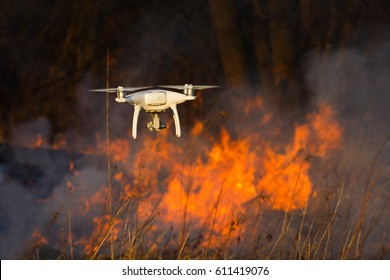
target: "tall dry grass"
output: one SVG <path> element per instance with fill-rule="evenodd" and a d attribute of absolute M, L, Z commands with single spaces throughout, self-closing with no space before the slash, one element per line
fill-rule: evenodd
<path fill-rule="evenodd" d="M 344 182 L 335 182 L 337 187 L 317 189 L 315 194 L 301 209 L 282 212 L 268 209 L 259 202 L 259 209 L 253 213 L 243 214 L 238 220 L 247 226 L 246 232 L 238 237 L 233 234 L 234 228 L 222 237 L 214 228 L 218 213 L 218 200 L 214 203 L 211 227 L 201 229 L 193 227 L 190 221 L 183 217 L 182 225 L 174 232 L 171 225 L 167 224 L 165 228 L 159 223 L 160 230 L 156 232 L 153 225 L 159 221 L 158 203 L 147 219 L 140 219 L 134 211 L 140 197 L 124 197 L 119 204 L 111 203 L 115 206 L 109 226 L 92 248 L 96 248 L 91 255 L 82 257 L 93 259 L 253 259 L 358 259 L 370 258 L 379 259 L 386 256 L 388 248 L 385 240 L 377 240 L 380 244 L 365 250 L 368 242 L 373 243 L 370 237 L 377 229 L 378 223 L 386 213 L 386 207 L 376 212 L 377 203 L 383 190 L 378 192 L 379 178 L 374 175 L 378 167 L 375 158 L 371 166 L 364 192 L 359 199 L 350 199 L 354 186 L 348 185 Z M 121 225 L 119 236 L 114 240 L 111 234 L 113 229 L 120 220 L 124 221 Z M 218 199 L 219 200 L 223 191 L 223 186 L 220 187 Z M 191 196 L 190 192 L 186 195 Z"/>

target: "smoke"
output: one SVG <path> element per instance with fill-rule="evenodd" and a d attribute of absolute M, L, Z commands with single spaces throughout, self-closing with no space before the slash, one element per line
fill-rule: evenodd
<path fill-rule="evenodd" d="M 2 198 L 1 209 L 1 238 L 0 255 L 2 259 L 17 259 L 30 256 L 32 247 L 36 241 L 32 236 L 37 229 L 42 235 L 48 238 L 57 237 L 49 240 L 48 250 L 60 252 L 62 243 L 67 242 L 60 238 L 61 232 L 72 226 L 76 228 L 82 227 L 91 228 L 91 216 L 98 215 L 95 211 L 90 211 L 88 216 L 84 214 L 88 205 L 82 205 L 83 197 L 86 201 L 95 193 L 101 191 L 107 181 L 106 171 L 101 166 L 99 157 L 88 157 L 78 154 L 66 154 L 63 150 L 59 152 L 39 149 L 39 150 L 24 149 L 20 147 L 12 147 L 12 158 L 8 158 L 6 163 L 0 163 L 0 194 Z M 23 158 L 16 154 L 24 154 Z M 80 230 L 75 230 L 76 236 Z M 71 207 L 71 214 L 67 213 Z"/>
<path fill-rule="evenodd" d="M 367 256 L 376 251 L 387 250 L 387 255 L 383 256 L 388 259 L 390 239 L 385 233 L 390 231 L 390 220 L 387 214 L 390 197 L 390 144 L 388 140 L 390 136 L 390 113 L 388 106 L 390 99 L 388 92 L 390 85 L 390 56 L 390 46 L 389 41 L 383 41 L 364 47 L 356 47 L 334 51 L 327 55 L 312 52 L 307 56 L 306 73 L 307 83 L 314 95 L 313 103 L 326 102 L 332 105 L 338 113 L 339 118 L 344 128 L 344 141 L 343 148 L 331 158 L 332 168 L 328 167 L 324 164 L 318 163 L 315 177 L 318 184 L 324 185 L 330 191 L 344 186 L 344 194 L 338 227 L 342 228 L 347 222 L 347 217 L 357 221 L 361 216 L 367 221 L 371 232 L 366 242 Z M 368 205 L 365 204 L 365 199 L 369 199 Z"/>
<path fill-rule="evenodd" d="M 74 201 L 90 197 L 105 186 L 107 175 L 103 162 L 104 158 L 98 155 L 85 155 L 74 148 L 86 147 L 87 142 L 93 138 L 87 139 L 81 143 L 73 138 L 74 132 L 63 135 L 65 143 L 59 148 L 48 141 L 52 132 L 50 123 L 46 118 L 40 117 L 27 123 L 15 127 L 12 144 L 0 143 L 0 194 L 2 198 L 0 206 L 0 237 L 2 241 L 0 245 L 0 259 L 11 259 L 30 258 L 37 240 L 37 232 L 46 238 L 56 236 L 55 240 L 49 239 L 50 244 L 38 244 L 48 250 L 48 255 L 58 256 L 64 240 L 60 238 L 61 232 L 71 224 L 76 228 L 83 224 L 91 223 L 91 218 L 84 216 L 82 207 L 75 207 L 69 215 L 68 211 Z M 96 211 L 91 211 L 90 215 L 97 215 Z"/>
<path fill-rule="evenodd" d="M 32 239 L 32 234 L 37 227 L 46 236 L 52 236 L 48 246 L 53 250 L 61 252 L 64 243 L 70 242 L 61 237 L 71 226 L 74 241 L 80 241 L 85 236 L 90 236 L 94 228 L 94 217 L 104 217 L 105 191 L 107 180 L 107 170 L 105 154 L 106 105 L 105 95 L 87 92 L 97 80 L 89 76 L 78 86 L 79 110 L 81 115 L 79 131 L 65 133 L 66 142 L 59 151 L 48 149 L 52 125 L 45 119 L 40 118 L 16 128 L 14 135 L 15 149 L 0 161 L 0 194 L 3 199 L 1 206 L 1 258 L 24 258 Z M 390 220 L 383 213 L 389 201 L 389 143 L 384 143 L 390 133 L 389 126 L 390 114 L 387 109 L 389 81 L 389 60 L 390 44 L 384 43 L 368 49 L 353 48 L 335 51 L 327 55 L 312 52 L 307 56 L 306 71 L 307 83 L 314 95 L 313 104 L 314 111 L 323 103 L 332 104 L 344 129 L 344 143 L 342 148 L 325 159 L 310 158 L 314 192 L 317 196 L 334 195 L 344 186 L 344 191 L 336 225 L 340 231 L 349 223 L 353 226 L 361 214 L 368 188 L 370 202 L 364 213 L 365 219 L 369 221 L 368 227 L 375 226 L 369 236 L 367 244 L 367 256 L 377 253 L 383 243 L 388 248 L 389 238 L 382 234 L 389 231 Z M 255 135 L 248 143 L 249 148 L 240 150 L 261 157 L 263 144 L 267 142 L 276 147 L 283 153 L 294 129 L 303 119 L 292 117 L 288 119 L 278 115 L 275 109 L 263 96 L 261 91 L 234 93 L 224 89 L 216 93 L 203 93 L 197 102 L 204 102 L 207 109 L 202 120 L 203 129 L 199 137 L 194 137 L 190 128 L 184 125 L 182 139 L 175 138 L 173 122 L 169 123 L 167 130 L 157 134 L 146 132 L 145 123 L 149 116 L 143 112 L 139 121 L 139 138 L 135 142 L 129 137 L 132 121 L 133 107 L 114 103 L 110 95 L 109 127 L 112 151 L 121 151 L 121 157 L 113 159 L 112 174 L 124 173 L 123 184 L 115 181 L 115 187 L 123 191 L 128 187 L 144 193 L 151 190 L 163 196 L 172 178 L 181 184 L 199 175 L 191 173 L 199 166 L 209 167 L 211 147 L 221 141 L 220 132 L 225 128 L 231 139 L 219 151 L 225 154 L 241 144 L 235 139 L 246 139 Z M 242 234 L 243 239 L 252 240 L 243 245 L 241 253 L 252 252 L 251 244 L 256 244 L 262 235 L 271 240 L 280 230 L 278 222 L 283 220 L 284 212 L 262 209 L 261 216 L 252 227 L 261 235 L 251 237 L 251 231 Z M 241 158 L 237 155 L 228 161 L 216 164 L 209 172 L 228 172 L 229 163 Z M 196 221 L 189 217 L 188 226 L 193 226 L 190 238 L 205 231 L 195 229 Z M 89 201 L 99 193 L 103 194 L 98 207 L 94 207 Z M 187 104 L 178 107 L 179 114 L 188 114 L 193 108 Z M 167 222 L 158 217 L 153 224 L 166 230 Z M 252 182 L 258 182 L 264 178 L 260 171 L 256 169 Z M 147 211 L 157 204 L 150 198 L 149 204 L 138 211 Z M 177 239 L 180 234 L 177 225 L 169 232 Z M 185 190 L 172 191 L 170 195 L 185 196 Z M 74 244 L 76 253 L 82 254 L 82 244 Z M 204 177 L 218 187 L 217 179 Z M 251 203 L 244 209 L 254 215 Z M 210 103 L 206 94 L 217 94 Z M 171 120 L 171 112 L 165 112 L 165 120 Z M 194 195 L 201 190 L 201 185 L 195 186 Z M 24 150 L 21 146 L 32 147 Z M 64 253 L 69 254 L 67 246 Z"/>
<path fill-rule="evenodd" d="M 390 99 L 388 92 L 390 85 L 389 77 L 390 73 L 390 43 L 386 42 L 367 49 L 354 48 L 336 51 L 326 56 L 314 53 L 308 55 L 307 72 L 307 78 L 308 84 L 314 94 L 314 103 L 326 102 L 336 109 L 345 129 L 346 144 L 344 149 L 352 149 L 356 150 L 355 156 L 364 158 L 357 162 L 366 162 L 371 155 L 371 162 L 374 155 L 380 148 L 383 143 L 390 135 L 390 113 L 388 106 Z M 388 149 L 381 150 L 382 156 L 387 157 Z"/>
<path fill-rule="evenodd" d="M 19 125 L 14 129 L 12 138 L 15 145 L 24 146 L 34 146 L 48 147 L 49 143 L 49 139 L 51 132 L 51 124 L 45 117 L 39 117 L 35 119 L 25 123 Z"/>
<path fill-rule="evenodd" d="M 390 46 L 390 42 L 382 42 L 363 49 L 358 47 L 347 49 L 334 51 L 327 55 L 321 55 L 313 52 L 308 55 L 306 71 L 306 76 L 308 84 L 314 94 L 316 101 L 325 101 L 331 103 L 337 110 L 342 118 L 361 124 L 371 123 L 373 133 L 388 132 L 387 126 L 390 114 L 387 108 L 390 98 L 386 93 L 390 85 L 390 81 L 388 77 L 390 70 L 390 60 L 389 56 Z"/>

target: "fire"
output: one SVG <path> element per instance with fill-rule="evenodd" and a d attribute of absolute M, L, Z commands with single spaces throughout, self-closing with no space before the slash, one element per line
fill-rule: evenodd
<path fill-rule="evenodd" d="M 337 121 L 331 107 L 326 104 L 320 104 L 318 112 L 310 115 L 306 124 L 295 127 L 294 139 L 285 149 L 284 153 L 278 154 L 270 147 L 266 150 L 266 154 L 264 164 L 265 175 L 261 183 L 263 187 L 273 198 L 272 209 L 293 210 L 299 207 L 303 207 L 310 195 L 312 190 L 312 184 L 309 176 L 310 162 L 306 159 L 311 156 L 324 157 L 330 151 L 340 146 L 342 139 L 342 129 L 340 125 Z"/>
<path fill-rule="evenodd" d="M 247 115 L 253 111 L 254 110 L 259 110 L 259 109 L 264 107 L 264 99 L 260 96 L 258 95 L 253 98 L 249 98 L 249 96 L 246 100 L 244 110 L 245 115 Z"/>
<path fill-rule="evenodd" d="M 48 245 L 49 243 L 48 239 L 43 235 L 39 229 L 35 229 L 32 234 L 33 243 L 33 247 L 37 247 L 45 245 Z"/>
<path fill-rule="evenodd" d="M 330 105 L 322 104 L 315 113 L 309 115 L 305 123 L 296 126 L 290 143 L 282 147 L 257 135 L 233 138 L 226 129 L 222 129 L 218 138 L 209 146 L 186 149 L 171 142 L 168 133 L 164 132 L 154 137 L 145 137 L 141 147 L 133 148 L 128 140 L 115 140 L 110 147 L 111 160 L 116 164 L 120 164 L 122 169 L 113 176 L 114 181 L 121 183 L 122 201 L 127 197 L 137 198 L 137 220 L 146 220 L 157 214 L 156 223 L 151 229 L 164 231 L 164 227 L 171 227 L 182 234 L 195 229 L 203 231 L 204 240 L 203 244 L 215 245 L 220 238 L 239 237 L 247 228 L 244 217 L 253 201 L 275 210 L 291 211 L 304 206 L 312 194 L 313 188 L 309 173 L 311 165 L 308 159 L 312 156 L 321 157 L 340 146 L 342 138 L 342 130 Z M 114 239 L 118 237 L 123 220 L 119 219 L 113 224 L 112 217 L 104 216 L 94 218 L 95 229 L 94 240 L 108 230 L 109 224 Z M 204 130 L 203 123 L 197 122 L 191 132 L 191 136 L 196 139 Z M 272 121 L 272 113 L 265 113 L 263 118 L 259 120 L 262 125 Z M 260 98 L 254 104 L 263 107 L 263 102 Z M 87 252 L 94 251 L 90 241 Z M 130 150 L 138 151 L 130 158 Z M 130 174 L 133 180 L 129 180 L 126 174 Z M 248 112 L 255 109 L 248 106 Z"/>
<path fill-rule="evenodd" d="M 118 139 L 110 143 L 109 151 L 112 156 L 113 163 L 114 162 L 122 162 L 126 163 L 128 159 L 130 151 L 130 147 L 129 140 L 127 139 Z"/>
<path fill-rule="evenodd" d="M 195 137 L 199 136 L 199 135 L 203 130 L 204 126 L 202 122 L 196 122 L 194 126 L 191 131 L 191 135 Z"/>
<path fill-rule="evenodd" d="M 256 196 L 256 189 L 254 184 L 255 170 L 255 161 L 256 157 L 255 153 L 250 151 L 248 141 L 244 140 L 231 140 L 230 136 L 226 130 L 222 130 L 220 141 L 214 145 L 208 153 L 205 161 L 198 157 L 194 163 L 187 168 L 180 170 L 181 174 L 170 183 L 166 194 L 161 204 L 164 213 L 163 218 L 167 221 L 174 223 L 183 219 L 183 213 L 185 213 L 189 219 L 200 224 L 207 222 L 211 228 L 212 219 L 213 215 L 216 215 L 215 227 L 220 231 L 233 219 L 240 214 L 242 203 Z"/>
<path fill-rule="evenodd" d="M 309 130 L 307 126 L 298 126 L 295 130 L 294 141 L 286 147 L 286 152 L 282 153 L 275 152 L 271 147 L 267 147 L 263 164 L 265 174 L 260 183 L 261 187 L 271 198 L 271 206 L 273 209 L 289 211 L 304 205 L 310 194 L 311 193 L 312 185 L 308 175 L 310 165 L 301 157 L 304 152 L 304 146 L 309 136 Z"/>
<path fill-rule="evenodd" d="M 321 104 L 319 107 L 318 113 L 312 115 L 310 124 L 312 127 L 317 137 L 317 148 L 316 153 L 320 156 L 325 156 L 328 151 L 338 148 L 341 144 L 342 138 L 342 129 L 340 125 L 335 118 L 334 113 L 331 107 L 327 104 Z"/>
<path fill-rule="evenodd" d="M 32 139 L 27 139 L 26 142 L 24 146 L 28 147 L 29 148 L 41 148 L 48 147 L 48 144 L 44 137 L 43 138 L 42 134 L 37 134 L 37 135 L 31 138 Z"/>
<path fill-rule="evenodd" d="M 94 229 L 89 237 L 83 237 L 74 244 L 85 244 L 84 253 L 89 257 L 100 250 L 102 244 L 131 235 L 130 225 L 136 225 L 137 230 L 148 228 L 154 237 L 163 235 L 169 228 L 180 237 L 177 241 L 183 242 L 183 235 L 194 232 L 203 238 L 200 246 L 214 246 L 222 239 L 238 237 L 249 228 L 247 216 L 254 204 L 278 211 L 291 211 L 303 207 L 313 193 L 314 186 L 310 177 L 311 163 L 309 157 L 323 158 L 341 145 L 343 131 L 331 107 L 326 104 L 321 104 L 316 112 L 309 114 L 304 122 L 294 127 L 291 140 L 282 146 L 276 137 L 284 138 L 281 128 L 276 127 L 274 132 L 263 135 L 262 131 L 258 129 L 250 133 L 232 134 L 226 128 L 221 128 L 219 135 L 214 138 L 207 134 L 207 130 L 202 122 L 196 122 L 189 134 L 189 140 L 181 139 L 179 144 L 173 140 L 169 130 L 157 134 L 145 134 L 142 142 L 126 139 L 111 139 L 109 144 L 99 136 L 97 140 L 96 148 L 89 147 L 84 150 L 89 154 L 99 152 L 105 156 L 108 147 L 112 167 L 109 185 L 105 181 L 103 188 L 88 196 L 80 195 L 80 201 L 83 205 L 81 213 L 85 218 L 90 213 L 95 213 L 91 223 Z M 273 121 L 274 115 L 270 112 L 259 113 L 264 105 L 264 100 L 258 96 L 253 102 L 246 102 L 245 115 L 255 113 L 262 117 L 257 118 L 258 126 L 269 126 Z M 80 173 L 72 161 L 68 168 L 76 178 L 67 182 L 67 187 L 70 191 L 86 188 L 81 181 Z M 100 206 L 103 211 L 95 211 Z M 124 206 L 129 207 L 126 213 Z"/>
<path fill-rule="evenodd" d="M 193 227 L 191 228 L 204 227 L 209 230 L 223 235 L 234 230 L 246 230 L 240 219 L 246 212 L 247 203 L 258 201 L 275 210 L 291 211 L 303 206 L 310 197 L 313 187 L 309 176 L 310 162 L 306 159 L 310 156 L 324 157 L 329 151 L 338 147 L 341 141 L 342 130 L 329 106 L 321 105 L 317 113 L 309 115 L 306 123 L 295 127 L 293 140 L 281 151 L 271 143 L 254 144 L 252 139 L 244 138 L 233 139 L 226 130 L 222 129 L 220 136 L 205 155 L 199 155 L 184 164 L 177 160 L 184 157 L 182 149 L 177 150 L 166 138 L 156 138 L 152 142 L 146 141 L 153 162 L 146 163 L 151 172 L 147 176 L 149 185 L 159 185 L 161 180 L 157 175 L 158 171 L 165 165 L 171 167 L 170 175 L 162 182 L 166 186 L 159 207 L 161 220 L 178 228 Z M 202 126 L 197 123 L 192 131 L 198 131 Z M 148 209 L 146 205 L 141 204 L 141 208 Z M 332 133 L 325 133 L 330 129 Z"/>

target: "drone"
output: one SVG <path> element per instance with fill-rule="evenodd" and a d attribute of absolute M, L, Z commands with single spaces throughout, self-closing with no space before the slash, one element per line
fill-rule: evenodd
<path fill-rule="evenodd" d="M 166 124 L 161 121 L 158 115 L 170 108 L 173 112 L 173 116 L 175 127 L 175 132 L 177 137 L 181 136 L 180 120 L 177 109 L 177 105 L 189 100 L 195 100 L 194 90 L 201 90 L 219 87 L 214 85 L 199 85 L 185 84 L 184 86 L 180 85 L 166 85 L 137 87 L 126 87 L 118 86 L 117 88 L 95 89 L 89 90 L 95 92 L 100 92 L 117 93 L 116 102 L 121 103 L 127 103 L 134 106 L 134 110 L 132 128 L 132 136 L 135 140 L 137 137 L 137 126 L 139 114 L 142 109 L 151 114 L 153 120 L 147 123 L 147 128 L 151 131 L 160 131 L 166 128 Z M 177 92 L 181 90 L 184 92 Z"/>

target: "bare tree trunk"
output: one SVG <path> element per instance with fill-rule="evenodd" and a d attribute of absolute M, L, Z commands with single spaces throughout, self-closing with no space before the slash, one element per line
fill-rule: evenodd
<path fill-rule="evenodd" d="M 298 11 L 298 2 L 295 0 L 274 0 L 269 2 L 269 12 L 271 16 L 269 31 L 271 51 L 272 68 L 272 72 L 275 96 L 278 101 L 282 104 L 295 105 L 301 104 L 304 93 L 302 89 L 302 81 L 300 75 L 301 71 L 300 66 L 300 40 L 299 17 L 298 13 L 292 11 Z"/>
<path fill-rule="evenodd" d="M 96 42 L 96 31 L 95 27 L 97 18 L 98 6 L 95 2 L 85 2 L 74 1 L 72 9 L 72 20 L 68 26 L 67 33 L 63 42 L 59 64 L 61 68 L 70 69 L 74 68 L 72 74 L 79 76 L 93 56 Z"/>
<path fill-rule="evenodd" d="M 230 0 L 209 0 L 209 5 L 218 45 L 219 49 L 220 57 L 227 85 L 234 88 L 245 88 L 249 87 L 249 81 L 247 73 L 247 64 L 246 64 L 244 48 L 242 40 L 237 24 L 233 2 Z"/>
<path fill-rule="evenodd" d="M 271 49 L 269 31 L 269 27 L 270 17 L 268 9 L 268 4 L 264 1 L 252 0 L 251 3 L 253 10 L 254 16 L 256 19 L 252 24 L 252 33 L 255 56 L 257 64 L 257 70 L 259 75 L 259 79 L 260 83 L 263 88 L 269 88 L 272 86 L 271 57 Z"/>

